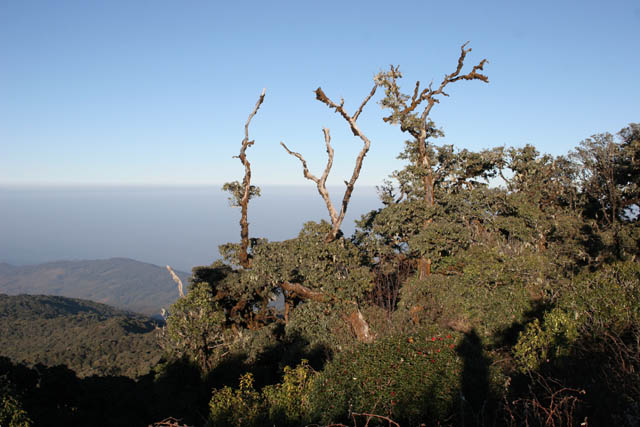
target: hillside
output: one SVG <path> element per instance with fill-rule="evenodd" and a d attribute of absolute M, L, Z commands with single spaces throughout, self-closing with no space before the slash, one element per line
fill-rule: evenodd
<path fill-rule="evenodd" d="M 0 294 L 0 356 L 5 356 L 17 362 L 53 366 L 63 364 L 76 372 L 79 376 L 100 375 L 124 375 L 132 378 L 146 373 L 160 358 L 160 351 L 157 341 L 155 322 L 143 316 L 127 313 L 99 303 L 55 296 L 29 295 L 11 296 Z"/>
<path fill-rule="evenodd" d="M 164 267 L 154 265 L 124 258 L 114 258 L 106 260 L 63 261 L 27 266 L 15 266 L 0 262 L 0 292 L 8 295 L 29 294 L 57 295 L 72 298 L 80 298 L 110 305 L 125 310 L 151 315 L 159 313 L 163 307 L 168 308 L 178 297 L 177 288 Z M 189 275 L 182 272 L 177 272 L 185 284 Z"/>

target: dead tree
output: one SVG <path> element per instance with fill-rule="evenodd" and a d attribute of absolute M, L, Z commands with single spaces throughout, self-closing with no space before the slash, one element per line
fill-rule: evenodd
<path fill-rule="evenodd" d="M 249 116 L 245 124 L 245 135 L 241 145 L 241 149 L 239 155 L 233 157 L 239 159 L 244 166 L 245 172 L 242 184 L 236 181 L 231 183 L 224 183 L 223 190 L 231 193 L 230 200 L 233 206 L 239 206 L 241 209 L 241 217 L 240 221 L 241 231 L 241 247 L 238 256 L 240 265 L 245 268 L 250 268 L 250 260 L 248 252 L 249 242 L 248 222 L 247 218 L 248 212 L 248 203 L 251 198 L 260 195 L 260 190 L 258 187 L 251 185 L 251 165 L 247 158 L 246 153 L 247 148 L 254 144 L 254 140 L 249 140 L 249 126 L 252 119 L 256 114 L 264 100 L 266 92 L 264 88 L 253 110 Z"/>
<path fill-rule="evenodd" d="M 375 93 L 378 85 L 376 84 L 361 104 L 357 111 L 353 115 L 349 115 L 344 107 L 344 99 L 341 99 L 340 104 L 336 104 L 328 98 L 320 87 L 315 91 L 316 95 L 316 99 L 322 102 L 339 114 L 347 121 L 354 136 L 359 137 L 363 143 L 363 147 L 356 159 L 354 169 L 350 180 L 345 182 L 346 187 L 339 212 L 334 207 L 328 191 L 326 187 L 326 182 L 333 163 L 334 151 L 331 145 L 331 139 L 329 129 L 323 128 L 325 142 L 328 158 L 323 174 L 319 178 L 309 172 L 306 161 L 301 154 L 290 150 L 282 141 L 281 144 L 289 154 L 298 158 L 302 164 L 304 177 L 316 183 L 318 191 L 325 203 L 328 210 L 332 225 L 332 230 L 327 234 L 326 241 L 329 242 L 335 240 L 338 236 L 340 228 L 346 214 L 349 202 L 361 170 L 364 158 L 369 150 L 371 144 L 369 139 L 365 136 L 359 128 L 356 122 L 364 107 Z"/>
<path fill-rule="evenodd" d="M 461 46 L 461 51 L 455 71 L 450 74 L 446 74 L 438 87 L 434 90 L 432 83 L 427 87 L 420 90 L 420 81 L 416 82 L 412 96 L 401 94 L 397 81 L 402 75 L 397 67 L 391 66 L 389 72 L 376 75 L 376 83 L 384 87 L 386 95 L 381 102 L 382 106 L 392 110 L 392 114 L 382 120 L 392 124 L 400 124 L 402 132 L 408 132 L 416 140 L 418 149 L 416 165 L 424 171 L 421 179 L 424 191 L 424 204 L 429 207 L 434 206 L 434 183 L 433 167 L 427 148 L 427 139 L 433 131 L 429 117 L 430 112 L 435 104 L 440 102 L 439 96 L 449 96 L 444 90 L 447 85 L 462 80 L 478 80 L 488 83 L 488 77 L 481 72 L 487 60 L 483 59 L 466 74 L 460 74 L 462 70 L 466 56 L 472 49 L 467 47 L 468 41 Z M 420 277 L 423 278 L 431 273 L 431 259 L 423 256 L 419 261 L 419 267 Z M 420 114 L 417 110 L 421 105 L 425 106 Z M 425 221 L 424 228 L 429 226 L 430 221 Z"/>
<path fill-rule="evenodd" d="M 169 265 L 166 265 L 166 268 L 170 274 L 174 282 L 177 284 L 178 288 L 179 297 L 184 297 L 183 287 L 183 283 L 179 277 Z"/>

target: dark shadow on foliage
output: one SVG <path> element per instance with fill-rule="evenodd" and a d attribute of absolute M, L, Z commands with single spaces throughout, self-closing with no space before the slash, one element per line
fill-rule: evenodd
<path fill-rule="evenodd" d="M 326 362 L 331 356 L 330 350 L 322 345 L 312 345 L 305 339 L 297 335 L 279 340 L 267 347 L 250 363 L 245 354 L 235 354 L 227 356 L 207 375 L 206 383 L 212 389 L 227 386 L 234 388 L 238 385 L 239 378 L 244 374 L 249 373 L 253 375 L 256 388 L 260 389 L 265 386 L 279 383 L 282 379 L 284 366 L 297 367 L 303 359 L 307 360 L 312 368 L 317 371 L 322 370 Z"/>
<path fill-rule="evenodd" d="M 548 426 L 579 425 L 598 425 L 635 426 L 640 425 L 640 365 L 640 332 L 630 328 L 619 334 L 606 332 L 597 336 L 584 336 L 573 345 L 570 354 L 556 358 L 551 358 L 537 370 L 512 377 L 511 393 L 505 405 L 506 419 L 510 420 L 510 425 Z"/>
<path fill-rule="evenodd" d="M 460 416 L 459 425 L 477 426 L 488 425 L 487 421 L 493 417 L 497 400 L 493 394 L 490 385 L 490 360 L 484 353 L 482 341 L 475 330 L 466 333 L 462 341 L 455 350 L 463 360 L 463 370 L 461 376 Z"/>
<path fill-rule="evenodd" d="M 172 415 L 191 425 L 202 425 L 206 419 L 206 412 L 211 390 L 201 378 L 198 368 L 188 361 L 180 360 L 165 364 L 157 376 L 151 373 L 136 380 L 121 376 L 97 376 L 78 378 L 75 372 L 62 365 L 53 367 L 38 365 L 31 368 L 21 364 L 15 364 L 7 358 L 0 357 L 0 379 L 19 400 L 23 408 L 36 426 L 145 426 Z"/>
<path fill-rule="evenodd" d="M 532 302 L 533 305 L 531 309 L 522 314 L 522 320 L 513 323 L 508 327 L 500 331 L 495 334 L 495 342 L 494 347 L 512 347 L 517 343 L 520 333 L 524 331 L 527 325 L 535 319 L 542 321 L 545 314 L 554 308 L 553 304 L 540 300 Z"/>

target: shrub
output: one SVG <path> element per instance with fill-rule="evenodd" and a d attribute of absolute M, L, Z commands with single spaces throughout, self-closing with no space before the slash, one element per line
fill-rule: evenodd
<path fill-rule="evenodd" d="M 549 360 L 569 355 L 571 346 L 579 336 L 578 331 L 578 322 L 562 309 L 555 309 L 545 315 L 542 323 L 537 319 L 528 324 L 526 328 L 521 334 L 514 348 L 514 355 L 519 369 L 523 372 L 527 372 L 539 369 L 541 365 Z"/>
<path fill-rule="evenodd" d="M 261 391 L 255 390 L 253 374 L 246 374 L 241 377 L 238 388 L 234 389 L 227 386 L 219 390 L 214 390 L 209 406 L 210 423 L 215 426 L 260 426 L 266 423 L 282 426 L 300 426 L 310 419 L 310 392 L 316 374 L 305 359 L 300 364 L 294 368 L 288 366 L 284 368 L 284 376 L 281 383 L 264 387 Z"/>
<path fill-rule="evenodd" d="M 568 356 L 572 353 L 578 340 L 582 343 L 605 334 L 620 334 L 627 330 L 640 327 L 640 267 L 637 263 L 627 262 L 604 267 L 599 272 L 580 275 L 559 299 L 556 307 L 545 315 L 541 322 L 537 319 L 527 325 L 514 348 L 514 355 L 520 370 L 525 372 L 537 369 L 546 361 Z"/>
<path fill-rule="evenodd" d="M 296 426 L 303 425 L 310 421 L 311 408 L 310 395 L 313 386 L 313 382 L 317 375 L 315 371 L 311 368 L 307 360 L 303 360 L 296 368 L 284 367 L 284 376 L 282 382 L 272 386 L 268 386 L 263 389 L 263 394 L 268 406 L 269 420 L 279 426 L 288 425 Z"/>
<path fill-rule="evenodd" d="M 33 425 L 26 411 L 22 407 L 22 403 L 11 394 L 0 390 L 0 426 L 15 427 L 29 427 Z"/>
<path fill-rule="evenodd" d="M 340 353 L 327 365 L 314 384 L 312 399 L 314 413 L 321 422 L 326 423 L 348 420 L 350 412 L 365 412 L 388 416 L 395 420 L 412 425 L 430 420 L 442 420 L 451 415 L 458 394 L 463 363 L 456 350 L 461 334 L 437 333 L 433 330 L 413 335 L 400 335 L 379 340 L 371 344 L 360 344 Z"/>
<path fill-rule="evenodd" d="M 210 411 L 210 422 L 215 426 L 256 426 L 263 425 L 265 410 L 264 403 L 259 392 L 255 390 L 253 376 L 250 374 L 246 374 L 241 377 L 238 389 L 233 389 L 228 386 L 214 392 L 209 405 Z"/>

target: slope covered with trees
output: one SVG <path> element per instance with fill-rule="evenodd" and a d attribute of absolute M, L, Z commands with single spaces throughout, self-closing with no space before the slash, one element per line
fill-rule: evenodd
<path fill-rule="evenodd" d="M 15 266 L 0 263 L 0 292 L 10 295 L 27 294 L 59 295 L 64 297 L 85 299 L 113 306 L 125 310 L 151 315 L 160 313 L 162 308 L 168 308 L 179 296 L 175 285 L 162 267 L 125 258 L 114 258 L 103 260 L 73 261 L 62 261 L 26 266 Z M 188 276 L 185 272 L 176 273 L 185 281 Z"/>
<path fill-rule="evenodd" d="M 5 356 L 16 362 L 24 362 L 31 365 L 40 364 L 47 366 L 65 365 L 82 377 L 94 375 L 121 375 L 133 378 L 148 373 L 161 359 L 161 350 L 157 341 L 157 323 L 145 317 L 121 311 L 105 305 L 82 300 L 54 296 L 20 295 L 11 297 L 0 293 L 0 356 Z"/>

